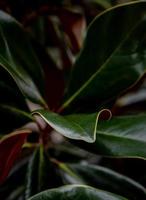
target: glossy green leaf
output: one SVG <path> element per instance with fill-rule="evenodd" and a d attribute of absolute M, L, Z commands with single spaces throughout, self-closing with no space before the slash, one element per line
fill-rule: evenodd
<path fill-rule="evenodd" d="M 43 148 L 41 147 L 39 147 L 34 153 L 31 158 L 29 162 L 27 176 L 26 191 L 25 193 L 26 199 L 35 194 L 41 191 L 42 187 L 43 183 L 44 185 L 45 180 L 43 180 L 45 177 L 45 171 L 46 169 L 44 167 L 45 162 L 44 161 Z"/>
<path fill-rule="evenodd" d="M 145 17 L 146 13 L 146 1 L 137 1 L 132 3 L 128 3 L 124 5 L 120 5 L 107 10 L 95 18 L 88 28 L 87 36 L 86 36 L 84 45 L 74 65 L 70 83 L 67 92 L 64 104 L 63 104 L 62 108 L 65 108 L 69 106 L 74 110 L 75 109 L 84 110 L 88 108 L 93 110 L 106 102 L 110 101 L 114 99 L 124 91 L 131 86 L 145 73 L 146 67 L 146 56 L 145 52 L 146 44 L 145 34 L 146 30 L 146 21 Z"/>
<path fill-rule="evenodd" d="M 146 158 L 146 136 L 145 132 L 146 128 L 146 114 L 140 115 L 134 115 L 118 117 L 113 117 L 112 119 L 103 121 L 104 120 L 98 120 L 100 113 L 96 114 L 97 113 L 89 114 L 80 114 L 64 116 L 61 116 L 56 113 L 49 112 L 44 110 L 38 110 L 32 114 L 38 114 L 54 129 L 61 134 L 71 139 L 84 141 L 88 143 L 86 143 L 78 141 L 72 141 L 82 147 L 86 148 L 89 151 L 101 154 L 101 155 L 112 156 L 135 157 Z M 87 144 L 89 143 L 93 143 L 91 144 Z"/>
<path fill-rule="evenodd" d="M 146 127 L 146 116 L 145 114 L 137 115 L 132 116 L 132 115 L 127 116 L 115 117 L 108 121 L 99 121 L 97 131 L 96 141 L 92 145 L 85 143 L 78 143 L 79 146 L 84 148 L 92 152 L 97 153 L 101 155 L 107 156 L 124 157 L 133 157 L 142 158 L 146 159 L 146 133 L 145 135 Z"/>
<path fill-rule="evenodd" d="M 65 173 L 66 171 L 66 175 L 62 176 L 65 178 L 67 184 L 73 184 L 71 183 L 78 184 L 85 184 L 105 190 L 124 196 L 130 199 L 137 199 L 145 200 L 146 198 L 146 190 L 143 186 L 131 179 L 125 176 L 111 170 L 107 168 L 95 165 L 85 163 L 83 164 L 65 164 L 66 168 L 70 170 L 67 171 L 62 168 L 62 162 L 59 166 Z"/>
<path fill-rule="evenodd" d="M 30 114 L 24 98 L 13 79 L 12 78 L 3 68 L 0 68 L 0 123 L 1 121 L 0 129 L 0 133 L 4 134 L 5 133 L 9 133 L 11 132 L 15 129 L 19 128 L 25 124 L 30 121 L 32 121 L 32 118 Z M 7 126 L 6 123 L 10 125 Z"/>
<path fill-rule="evenodd" d="M 64 136 L 70 138 L 70 139 L 81 140 L 91 143 L 95 141 L 96 137 L 96 131 L 98 120 L 99 117 L 102 112 L 90 114 L 78 114 L 74 115 L 62 116 L 56 113 L 50 112 L 46 110 L 36 110 L 38 111 L 34 111 L 33 114 L 37 114 L 41 116 L 48 124 L 58 132 Z"/>
<path fill-rule="evenodd" d="M 49 160 L 47 156 L 44 152 L 43 146 L 41 146 L 35 150 L 29 162 L 28 166 L 26 182 L 25 198 L 26 200 L 30 197 L 42 191 L 50 188 L 51 187 L 58 187 L 61 180 L 61 178 L 57 177 L 57 175 L 55 173 L 55 169 L 51 162 L 49 162 Z"/>
<path fill-rule="evenodd" d="M 88 200 L 122 200 L 126 200 L 126 198 L 118 196 L 114 194 L 110 193 L 100 190 L 88 186 L 78 185 L 69 185 L 71 186 L 66 186 L 58 188 L 45 191 L 29 199 L 30 200 L 67 200 L 76 200 L 74 199 L 81 200 L 81 199 Z"/>
<path fill-rule="evenodd" d="M 0 11 L 0 43 L 1 47 L 0 52 L 0 64 L 13 78 L 17 84 L 24 96 L 32 101 L 36 103 L 43 104 L 45 104 L 43 99 L 41 93 L 43 93 L 42 85 L 43 81 L 42 76 L 42 72 L 38 61 L 34 53 L 30 44 L 30 42 L 27 37 L 26 34 L 19 23 L 13 18 L 7 14 L 2 11 Z"/>

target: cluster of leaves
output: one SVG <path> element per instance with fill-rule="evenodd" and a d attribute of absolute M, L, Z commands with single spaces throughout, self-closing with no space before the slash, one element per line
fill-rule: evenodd
<path fill-rule="evenodd" d="M 146 200 L 146 190 L 144 186 L 146 182 L 145 174 L 142 169 L 146 166 L 145 160 L 141 161 L 136 159 L 146 159 L 146 109 L 145 105 L 146 95 L 145 89 L 146 53 L 146 1 L 142 0 L 113 6 L 116 1 L 98 0 L 74 2 L 70 1 L 30 1 L 29 5 L 21 1 L 7 1 L 1 2 L 1 6 L 4 11 L 0 11 L 0 115 L 0 185 L 0 198 L 8 200 L 37 200 L 72 199 L 127 200 Z M 132 161 L 129 170 L 140 163 L 143 168 L 135 169 L 140 173 L 133 174 L 127 171 L 126 162 Z M 123 159 L 130 157 L 130 161 Z"/>

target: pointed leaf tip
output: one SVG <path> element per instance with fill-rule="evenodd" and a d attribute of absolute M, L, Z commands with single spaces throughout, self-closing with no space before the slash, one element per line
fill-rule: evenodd
<path fill-rule="evenodd" d="M 86 114 L 76 114 L 63 116 L 59 115 L 59 114 L 44 110 L 37 110 L 32 113 L 33 115 L 36 114 L 40 115 L 46 122 L 48 124 L 54 129 L 61 134 L 66 137 L 71 139 L 78 140 L 82 140 L 86 142 L 91 143 L 95 142 L 96 138 L 97 127 L 98 125 L 98 121 L 100 117 L 108 119 L 111 118 L 111 113 L 108 109 L 104 109 L 99 112 L 100 113 Z M 106 112 L 106 116 L 105 114 Z"/>

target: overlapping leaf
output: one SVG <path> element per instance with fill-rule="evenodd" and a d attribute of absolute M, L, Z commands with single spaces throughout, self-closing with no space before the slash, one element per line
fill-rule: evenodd
<path fill-rule="evenodd" d="M 88 114 L 80 114 L 74 115 L 62 116 L 56 113 L 50 112 L 46 110 L 36 110 L 38 111 L 34 111 L 33 114 L 37 114 L 41 116 L 49 125 L 64 136 L 70 138 L 70 139 L 81 140 L 91 143 L 95 141 L 96 137 L 96 131 L 98 120 L 99 117 L 101 113 L 105 111 L 106 112 L 110 113 L 109 111 L 105 110 L 102 111 L 98 113 Z"/>
<path fill-rule="evenodd" d="M 30 115 L 28 113 L 28 108 L 27 108 L 25 100 L 14 81 L 13 80 L 7 72 L 2 68 L 0 68 L 0 112 L 1 113 L 0 118 L 1 125 L 0 128 L 0 133 L 5 134 L 3 133 L 8 133 L 14 130 L 15 129 L 20 127 L 27 123 L 27 122 L 32 121 L 32 119 Z M 9 126 L 7 125 L 8 123 L 9 125 Z"/>
<path fill-rule="evenodd" d="M 143 186 L 131 179 L 118 173 L 104 167 L 99 166 L 85 163 L 83 164 L 66 164 L 62 163 L 58 166 L 67 174 L 65 176 L 63 173 L 63 177 L 68 185 L 73 183 L 78 184 L 85 184 L 105 190 L 124 196 L 131 199 L 138 199 L 145 200 L 146 196 L 146 190 Z M 63 169 L 61 165 L 65 165 L 68 170 L 68 171 Z M 68 173 L 69 170 L 70 173 Z"/>
<path fill-rule="evenodd" d="M 80 114 L 64 116 L 61 116 L 56 113 L 49 112 L 45 110 L 38 110 L 32 114 L 39 114 L 51 127 L 64 136 L 71 139 L 77 140 L 81 140 L 89 143 L 75 141 L 75 143 L 82 147 L 83 147 L 90 151 L 101 154 L 101 155 L 112 156 L 136 157 L 146 158 L 146 136 L 145 132 L 146 128 L 146 114 L 139 115 L 118 117 L 114 117 L 109 120 L 98 120 L 99 116 L 102 111 L 100 113 L 86 114 Z M 93 144 L 87 144 L 91 143 Z"/>
<path fill-rule="evenodd" d="M 117 117 L 110 119 L 112 120 L 106 121 L 99 121 L 98 125 L 96 141 L 91 145 L 83 143 L 78 144 L 92 152 L 107 156 L 124 157 L 133 157 L 142 158 L 146 159 L 146 114 L 142 114 L 140 115 L 129 116 Z"/>
<path fill-rule="evenodd" d="M 50 188 L 51 187 L 56 187 L 58 186 L 59 178 L 55 173 L 55 169 L 51 162 L 49 162 L 49 160 L 45 153 L 44 154 L 43 146 L 41 146 L 35 150 L 29 162 L 27 174 L 26 184 L 25 197 L 26 200 L 30 197 L 42 191 Z M 61 178 L 60 179 L 61 181 Z"/>
<path fill-rule="evenodd" d="M 146 67 L 146 58 L 145 54 L 146 42 L 145 36 L 146 28 L 146 22 L 145 18 L 146 10 L 146 1 L 137 1 L 132 3 L 128 3 L 124 5 L 117 6 L 104 12 L 100 15 L 96 17 L 94 21 L 90 24 L 85 41 L 83 48 L 76 61 L 74 67 L 71 78 L 70 84 L 66 95 L 66 99 L 62 107 L 65 108 L 69 106 L 73 109 L 84 110 L 88 109 L 93 110 L 99 106 L 106 102 L 114 99 L 125 90 L 130 87 L 145 73 Z"/>
<path fill-rule="evenodd" d="M 100 190 L 88 186 L 76 185 L 69 185 L 71 186 L 66 186 L 55 189 L 50 189 L 52 190 L 45 191 L 29 199 L 30 200 L 64 200 L 69 199 L 67 200 L 72 200 L 76 199 L 81 200 L 81 199 L 88 200 L 92 199 L 93 200 L 127 200 L 126 198 L 118 196 L 114 194 L 110 193 Z"/>
<path fill-rule="evenodd" d="M 25 33 L 20 25 L 17 21 L 7 14 L 2 11 L 0 11 L 0 43 L 1 47 L 0 52 L 0 64 L 13 78 L 22 92 L 25 97 L 36 103 L 40 104 L 44 104 L 44 101 L 42 97 L 43 91 L 43 86 L 42 72 L 38 61 L 33 51 L 29 41 Z"/>

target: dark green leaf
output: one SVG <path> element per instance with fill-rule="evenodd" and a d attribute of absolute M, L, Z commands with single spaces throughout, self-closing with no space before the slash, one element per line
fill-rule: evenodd
<path fill-rule="evenodd" d="M 126 200 L 126 198 L 118 196 L 114 194 L 100 190 L 88 186 L 78 185 L 69 185 L 71 186 L 66 186 L 59 188 L 46 191 L 43 192 L 29 199 L 30 200 L 76 200 L 83 200 L 81 199 L 88 200 L 122 200 Z"/>
<path fill-rule="evenodd" d="M 78 144 L 85 148 L 89 151 L 103 155 L 107 156 L 124 157 L 133 157 L 142 158 L 146 159 L 146 133 L 145 135 L 146 127 L 146 115 L 145 114 L 141 115 L 116 117 L 108 121 L 99 121 L 97 129 L 96 141 L 92 145 L 83 143 Z"/>
<path fill-rule="evenodd" d="M 146 58 L 145 54 L 146 40 L 145 36 L 146 28 L 146 22 L 145 18 L 146 12 L 146 1 L 137 1 L 132 3 L 128 3 L 124 5 L 117 6 L 104 12 L 100 15 L 96 17 L 94 21 L 90 24 L 85 41 L 83 48 L 75 63 L 73 70 L 69 87 L 66 96 L 66 100 L 62 107 L 65 108 L 69 106 L 72 107 L 72 110 L 77 109 L 76 106 L 80 110 L 89 108 L 93 110 L 104 103 L 110 101 L 114 99 L 125 90 L 130 87 L 145 73 L 146 67 Z"/>
<path fill-rule="evenodd" d="M 24 96 L 32 101 L 36 103 L 43 104 L 45 104 L 40 92 L 43 93 L 42 90 L 42 74 L 39 63 L 34 53 L 30 44 L 30 42 L 27 37 L 21 26 L 17 21 L 7 14 L 2 11 L 0 11 L 0 43 L 1 47 L 0 52 L 0 64 L 13 78 L 17 84 Z"/>
<path fill-rule="evenodd" d="M 26 104 L 25 100 L 23 96 L 19 90 L 16 84 L 10 75 L 2 68 L 0 68 L 0 114 L 0 120 L 1 124 L 0 129 L 0 133 L 5 134 L 3 133 L 8 133 L 12 131 L 17 128 L 19 128 L 25 124 L 30 121 L 32 121 L 32 118 L 30 114 L 29 116 L 29 111 Z M 5 125 L 8 124 L 9 124 L 9 126 Z"/>
<path fill-rule="evenodd" d="M 78 146 L 73 145 L 66 140 L 60 144 L 58 144 L 51 148 L 50 146 L 49 151 L 49 155 L 54 158 L 57 158 L 55 159 L 60 160 L 64 162 L 79 162 L 81 160 L 86 159 L 90 159 L 90 158 L 92 154 L 84 150 L 77 147 Z M 56 135 L 56 139 L 58 136 L 59 135 Z M 53 141 L 56 141 L 54 138 Z"/>
<path fill-rule="evenodd" d="M 43 146 L 40 146 L 34 153 L 31 158 L 29 162 L 27 174 L 26 187 L 25 195 L 25 199 L 27 199 L 37 193 L 42 191 L 43 190 L 48 189 L 51 187 L 56 187 L 60 185 L 58 182 L 62 179 L 59 179 L 55 173 L 55 171 L 54 167 L 50 161 L 49 163 L 49 160 L 45 153 L 44 154 Z"/>
<path fill-rule="evenodd" d="M 131 179 L 127 177 L 113 171 L 104 167 L 99 166 L 95 165 L 87 164 L 83 163 L 85 164 L 67 164 L 66 167 L 73 173 L 69 173 L 63 168 L 67 175 L 65 178 L 67 183 L 70 184 L 72 183 L 71 181 L 73 178 L 73 183 L 82 183 L 105 190 L 124 196 L 131 199 L 137 199 L 145 200 L 146 198 L 146 190 L 143 186 Z M 60 164 L 61 169 L 62 168 L 62 164 Z M 71 175 L 73 174 L 77 176 Z"/>
<path fill-rule="evenodd" d="M 33 121 L 33 119 L 30 114 L 23 110 L 21 110 L 18 108 L 16 108 L 12 106 L 1 104 L 0 105 L 0 120 L 1 124 L 0 129 L 0 134 L 1 132 L 3 134 L 8 133 L 15 129 L 19 128 L 29 122 Z"/>
<path fill-rule="evenodd" d="M 100 115 L 102 111 L 98 113 L 88 114 L 80 114 L 74 115 L 62 116 L 56 113 L 50 112 L 46 110 L 36 110 L 38 111 L 34 111 L 33 114 L 37 114 L 41 116 L 49 125 L 64 136 L 70 138 L 70 139 L 81 140 L 91 143 L 95 141 L 96 137 L 96 131 L 99 115 Z"/>
<path fill-rule="evenodd" d="M 89 151 L 101 154 L 101 155 L 112 156 L 135 157 L 146 158 L 146 136 L 145 132 L 146 128 L 146 114 L 140 115 L 132 115 L 120 117 L 116 117 L 106 121 L 100 120 L 98 121 L 100 115 L 104 110 L 98 113 L 88 114 L 80 114 L 64 116 L 61 116 L 56 113 L 54 113 L 44 110 L 38 110 L 32 114 L 39 114 L 51 127 L 64 136 L 76 140 L 82 140 L 89 143 L 93 143 L 94 144 L 89 144 L 82 142 L 77 141 L 73 141 L 80 146 L 85 148 Z"/>
<path fill-rule="evenodd" d="M 10 194 L 7 198 L 7 200 L 14 200 L 19 199 L 20 195 L 21 197 L 24 191 L 24 186 L 20 186 Z"/>
<path fill-rule="evenodd" d="M 45 166 L 46 168 L 45 164 L 43 148 L 41 147 L 39 147 L 34 153 L 29 162 L 28 169 L 27 179 L 26 188 L 26 199 L 35 194 L 41 191 L 43 185 L 45 181 L 46 180 L 42 180 L 46 177 L 45 176 L 46 171 Z"/>

